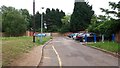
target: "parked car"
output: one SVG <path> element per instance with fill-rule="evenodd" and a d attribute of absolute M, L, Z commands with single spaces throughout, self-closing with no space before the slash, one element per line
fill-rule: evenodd
<path fill-rule="evenodd" d="M 44 37 L 47 35 L 43 33 L 41 34 L 40 32 L 39 34 L 35 34 L 36 37 L 42 37 L 40 36 Z"/>
<path fill-rule="evenodd" d="M 70 34 L 69 33 L 68 37 L 71 38 L 74 36 L 74 33 Z"/>
<path fill-rule="evenodd" d="M 76 39 L 76 38 L 79 33 L 74 33 L 73 37 L 72 37 L 75 41 Z"/>
<path fill-rule="evenodd" d="M 85 41 L 85 36 L 87 36 L 87 42 L 93 42 L 94 40 L 94 33 L 79 33 L 76 37 L 75 41 L 76 40 L 81 42 Z"/>
<path fill-rule="evenodd" d="M 94 42 L 94 33 L 86 33 L 83 35 L 83 39 L 85 42 L 85 34 L 87 37 L 87 42 Z"/>
<path fill-rule="evenodd" d="M 80 33 L 76 36 L 76 40 L 80 40 L 78 41 L 83 42 L 83 34 L 85 33 Z"/>

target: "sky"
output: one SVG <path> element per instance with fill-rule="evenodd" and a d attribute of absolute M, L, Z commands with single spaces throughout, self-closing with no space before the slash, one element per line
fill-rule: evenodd
<path fill-rule="evenodd" d="M 48 8 L 52 9 L 52 8 L 56 9 L 57 8 L 64 11 L 66 14 L 72 14 L 74 8 L 74 4 L 75 0 L 35 0 L 36 5 L 34 6 L 36 6 L 35 9 L 36 13 L 38 10 L 40 13 L 45 11 L 46 8 Z M 20 8 L 25 9 L 27 9 L 31 15 L 32 13 L 33 15 L 33 10 L 32 5 L 33 7 L 32 3 L 33 5 L 33 0 L 0 0 L 0 6 L 2 6 L 2 5 L 15 7 L 17 9 L 22 9 Z M 120 0 L 84 0 L 90 3 L 88 4 L 93 6 L 93 10 L 94 10 L 96 15 L 100 15 L 105 14 L 101 12 L 100 8 L 108 8 L 106 9 L 110 8 L 108 3 L 109 1 L 113 2 L 117 2 Z M 41 7 L 44 7 L 45 9 L 41 9 Z"/>

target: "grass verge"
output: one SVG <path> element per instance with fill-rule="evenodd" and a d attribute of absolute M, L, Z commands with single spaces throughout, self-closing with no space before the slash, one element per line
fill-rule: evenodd
<path fill-rule="evenodd" d="M 40 37 L 38 37 L 36 41 L 36 44 L 39 45 L 43 45 L 43 44 L 51 39 L 51 37 L 42 37 L 42 42 L 40 41 Z"/>
<path fill-rule="evenodd" d="M 38 38 L 35 39 L 37 40 L 36 43 L 33 43 L 32 41 L 32 37 L 1 37 L 2 41 L 2 64 L 3 66 L 10 65 L 10 63 L 14 60 L 19 58 L 23 53 L 28 53 L 36 44 L 36 46 L 44 44 L 44 43 L 50 39 L 50 37 L 44 37 L 43 39 L 43 43 L 38 43 Z"/>
<path fill-rule="evenodd" d="M 111 52 L 120 53 L 120 44 L 119 44 L 115 42 L 111 42 L 105 41 L 107 42 L 102 43 L 104 42 L 99 42 L 87 45 L 89 46 L 93 46 L 106 50 Z"/>

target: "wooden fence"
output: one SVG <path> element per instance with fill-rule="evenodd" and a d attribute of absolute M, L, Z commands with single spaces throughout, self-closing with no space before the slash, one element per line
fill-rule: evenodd
<path fill-rule="evenodd" d="M 116 38 L 115 36 L 116 42 L 120 43 L 120 30 L 117 34 L 116 32 Z"/>

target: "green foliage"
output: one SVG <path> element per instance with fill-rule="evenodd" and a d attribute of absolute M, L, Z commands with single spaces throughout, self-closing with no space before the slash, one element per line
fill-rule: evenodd
<path fill-rule="evenodd" d="M 58 31 L 61 33 L 65 33 L 71 31 L 69 30 L 70 28 L 69 24 L 67 25 L 63 25 L 61 29 Z"/>
<path fill-rule="evenodd" d="M 90 26 L 89 24 L 88 31 L 97 33 L 101 34 L 105 34 L 106 37 L 111 37 L 112 34 L 117 32 L 120 31 L 120 22 L 119 15 L 119 11 L 115 10 L 116 9 L 120 9 L 120 2 L 117 3 L 119 4 L 117 4 L 113 2 L 109 2 L 109 4 L 113 10 L 114 11 L 108 11 L 110 10 L 101 8 L 102 12 L 105 12 L 107 14 L 113 14 L 118 18 L 114 19 L 113 18 L 109 16 L 105 16 L 101 15 L 98 17 L 96 16 L 95 18 L 93 15 L 92 19 L 91 24 Z M 94 21 L 96 17 L 96 19 L 98 20 Z"/>
<path fill-rule="evenodd" d="M 105 9 L 101 8 L 102 12 L 105 12 L 107 14 L 112 14 L 118 18 L 114 20 L 116 20 L 116 21 L 112 27 L 115 29 L 113 30 L 117 32 L 120 31 L 120 27 L 119 29 L 120 25 L 120 1 L 117 3 L 113 2 L 109 2 L 109 7 L 110 5 L 112 10 Z M 117 26 L 114 26 L 115 25 Z"/>
<path fill-rule="evenodd" d="M 59 31 L 59 30 L 62 26 L 62 21 L 61 20 L 65 15 L 65 13 L 61 10 L 60 12 L 59 9 L 54 10 L 56 9 L 49 10 L 51 9 L 47 8 L 46 10 L 46 14 L 44 14 L 44 21 L 46 22 L 47 26 L 47 31 L 52 32 L 54 32 Z"/>
<path fill-rule="evenodd" d="M 74 32 L 82 30 L 85 30 L 88 26 L 90 24 L 91 18 L 94 13 L 92 9 L 92 6 L 88 5 L 88 3 L 84 2 L 76 2 L 74 8 L 73 14 L 71 16 L 70 25 L 70 29 L 73 33 Z"/>
<path fill-rule="evenodd" d="M 105 12 L 107 14 L 112 14 L 117 17 L 120 18 L 120 1 L 117 3 L 113 2 L 109 2 L 109 6 L 110 6 L 112 10 L 108 10 L 108 9 L 101 8 L 102 12 Z"/>
<path fill-rule="evenodd" d="M 26 9 L 20 9 L 21 10 L 19 10 L 21 14 L 22 12 L 22 16 L 24 17 L 27 27 L 27 31 L 28 29 L 29 31 L 30 27 L 31 22 L 30 24 L 31 21 L 31 17 L 28 10 Z"/>
<path fill-rule="evenodd" d="M 4 32 L 9 36 L 18 36 L 23 33 L 27 30 L 27 26 L 29 21 L 28 20 L 27 15 L 30 15 L 28 14 L 24 14 L 29 12 L 28 11 L 24 9 L 25 10 L 20 9 L 22 10 L 18 10 L 12 7 L 1 6 L 3 7 L 1 7 L 2 17 L 2 24 L 3 28 L 2 31 Z"/>
<path fill-rule="evenodd" d="M 68 24 L 70 20 L 70 17 L 72 16 L 67 15 L 65 16 L 60 20 L 62 20 L 62 24 Z"/>
<path fill-rule="evenodd" d="M 115 27 L 119 25 L 116 25 L 116 20 L 112 19 L 109 20 L 109 19 L 104 16 L 100 15 L 100 16 L 95 18 L 97 18 L 97 21 L 93 23 L 93 21 L 91 21 L 91 23 L 88 28 L 89 33 L 90 32 L 94 32 L 99 34 L 103 34 L 107 37 L 111 37 L 112 34 L 117 32 L 113 30 L 116 30 L 117 28 Z M 93 17 L 93 19 L 94 19 L 94 18 Z"/>
<path fill-rule="evenodd" d="M 41 27 L 41 15 L 38 11 L 35 15 L 35 29 L 38 31 Z"/>
<path fill-rule="evenodd" d="M 59 31 L 59 30 L 62 26 L 62 21 L 61 20 L 65 15 L 65 13 L 61 10 L 60 12 L 59 9 L 54 9 L 50 10 L 48 7 L 46 10 L 46 13 L 43 13 L 43 31 L 46 32 L 54 32 Z M 38 11 L 35 15 L 35 27 L 36 31 L 40 31 L 41 25 L 41 15 Z M 46 23 L 47 29 L 45 29 L 44 23 Z M 33 21 L 33 16 L 31 16 L 31 17 Z M 30 23 L 31 25 L 33 24 L 31 23 Z M 33 27 L 31 26 L 30 26 L 31 28 Z M 31 20 L 31 22 L 32 22 L 32 21 Z"/>
<path fill-rule="evenodd" d="M 67 15 L 63 17 L 64 18 L 60 20 L 62 20 L 62 28 L 58 31 L 61 33 L 65 33 L 70 31 L 70 17 L 72 16 L 69 15 Z"/>

